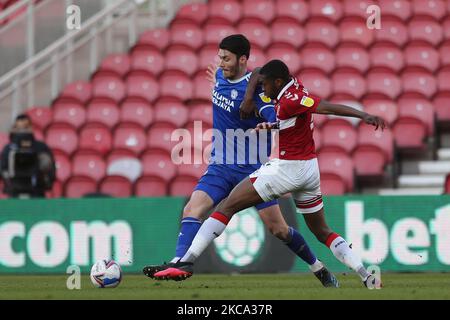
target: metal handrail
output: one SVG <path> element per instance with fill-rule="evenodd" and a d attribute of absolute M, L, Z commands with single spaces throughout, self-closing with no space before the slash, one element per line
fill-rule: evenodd
<path fill-rule="evenodd" d="M 27 6 L 31 3 L 31 5 L 35 5 L 34 4 L 32 1 L 33 0 L 22 0 L 8 7 L 0 12 L 0 20 L 2 20 L 6 18 L 13 13 L 22 7 L 26 5 Z"/>

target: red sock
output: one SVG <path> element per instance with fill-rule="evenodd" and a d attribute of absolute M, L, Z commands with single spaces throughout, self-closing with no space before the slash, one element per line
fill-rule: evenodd
<path fill-rule="evenodd" d="M 221 222 L 226 225 L 228 224 L 230 220 L 227 216 L 220 212 L 216 211 L 212 213 L 210 217 L 215 219 Z"/>
<path fill-rule="evenodd" d="M 334 232 L 330 234 L 326 240 L 325 244 L 326 244 L 327 247 L 330 247 L 331 243 L 338 237 L 340 237 L 340 235 L 336 233 L 334 233 Z"/>

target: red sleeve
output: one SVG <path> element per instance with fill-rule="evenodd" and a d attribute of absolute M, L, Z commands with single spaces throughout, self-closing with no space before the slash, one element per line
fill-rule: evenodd
<path fill-rule="evenodd" d="M 309 94 L 299 93 L 298 92 L 291 94 L 285 95 L 280 102 L 280 105 L 282 105 L 282 114 L 279 115 L 285 119 L 300 115 L 307 112 L 311 113 L 315 112 L 316 109 L 319 104 L 321 99 L 315 96 Z"/>

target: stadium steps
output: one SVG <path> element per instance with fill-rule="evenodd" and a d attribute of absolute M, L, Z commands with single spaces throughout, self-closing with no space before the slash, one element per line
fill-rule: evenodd
<path fill-rule="evenodd" d="M 443 187 L 437 187 L 433 188 L 409 188 L 387 189 L 378 189 L 378 194 L 387 196 L 392 195 L 392 196 L 409 195 L 413 196 L 418 195 L 439 195 L 443 194 Z"/>
<path fill-rule="evenodd" d="M 401 175 L 398 180 L 399 188 L 434 188 L 443 187 L 445 180 L 445 175 L 439 174 L 419 174 L 417 175 Z"/>
<path fill-rule="evenodd" d="M 440 174 L 445 175 L 450 172 L 450 157 L 448 160 L 434 161 L 424 161 L 404 162 L 402 165 L 404 175 L 405 174 L 415 174 L 428 175 Z"/>
<path fill-rule="evenodd" d="M 450 160 L 450 148 L 442 148 L 437 151 L 437 156 L 439 160 Z M 448 172 L 450 172 L 449 170 Z"/>

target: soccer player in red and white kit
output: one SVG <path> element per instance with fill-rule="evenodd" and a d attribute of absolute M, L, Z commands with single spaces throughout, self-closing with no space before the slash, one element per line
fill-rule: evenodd
<path fill-rule="evenodd" d="M 261 202 L 275 199 L 286 193 L 292 193 L 297 206 L 302 213 L 313 214 L 323 214 L 322 194 L 320 188 L 320 175 L 313 137 L 313 129 L 312 114 L 317 113 L 359 118 L 366 123 L 381 129 L 385 129 L 385 122 L 382 118 L 368 114 L 347 106 L 331 103 L 309 94 L 298 80 L 290 76 L 288 67 L 281 60 L 272 60 L 262 67 L 260 71 L 265 95 L 276 100 L 277 123 L 260 123 L 257 128 L 272 129 L 279 128 L 279 158 L 275 158 L 265 164 L 236 186 L 225 201 L 218 205 L 215 211 L 202 225 L 186 254 L 174 267 L 161 272 L 160 277 L 172 278 L 181 276 L 190 277 L 193 272 L 193 262 L 206 248 L 211 242 L 223 232 L 231 218 L 235 213 Z M 363 265 L 361 260 L 342 237 L 335 233 L 331 233 L 326 242 L 337 259 L 355 271 L 361 278 L 365 285 L 377 285 L 375 276 L 369 274 Z"/>

